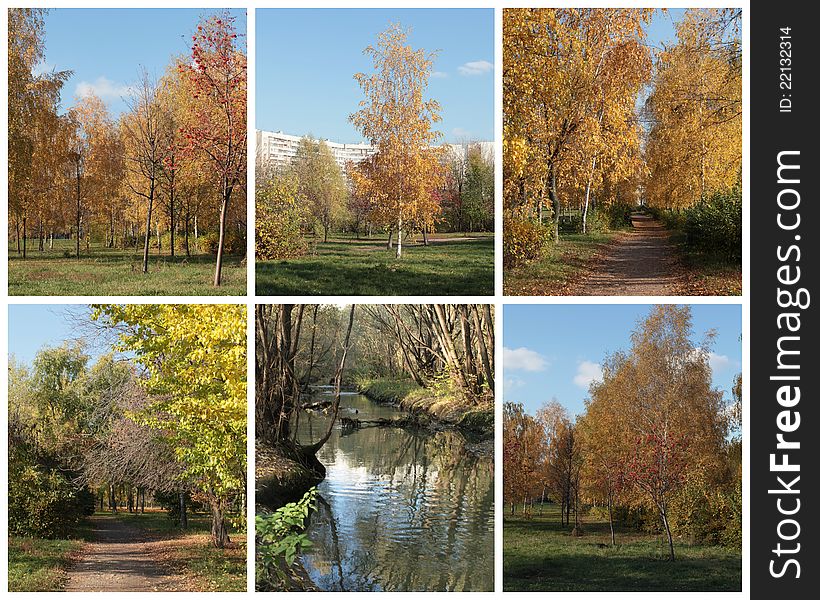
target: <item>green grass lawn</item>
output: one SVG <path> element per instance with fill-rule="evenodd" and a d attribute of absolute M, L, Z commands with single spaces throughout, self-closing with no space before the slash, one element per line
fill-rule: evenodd
<path fill-rule="evenodd" d="M 262 295 L 492 295 L 494 290 L 494 242 L 492 234 L 467 234 L 471 239 L 464 241 L 434 241 L 428 246 L 412 243 L 403 246 L 402 259 L 395 259 L 395 251 L 386 249 L 384 239 L 378 238 L 358 240 L 337 238 L 317 243 L 315 253 L 290 260 L 258 261 L 256 267 L 256 293 Z M 465 234 L 446 235 L 434 234 L 434 240 L 463 237 Z"/>
<path fill-rule="evenodd" d="M 149 258 L 149 272 L 146 276 L 141 273 L 142 257 L 140 249 L 109 249 L 92 246 L 90 256 L 81 251 L 81 260 L 65 256 L 63 252 L 74 253 L 72 240 L 55 240 L 54 249 L 39 252 L 34 243 L 25 260 L 18 256 L 15 245 L 9 245 L 9 263 L 8 267 L 9 295 L 78 295 L 138 296 L 209 295 L 246 295 L 246 269 L 240 256 L 226 256 L 223 265 L 223 284 L 219 289 L 212 286 L 216 256 L 203 254 L 185 257 L 183 253 L 173 258 L 165 254 L 159 256 L 154 248 Z"/>
<path fill-rule="evenodd" d="M 83 540 L 46 540 L 34 538 L 24 538 L 9 536 L 8 541 L 8 590 L 13 592 L 22 591 L 60 591 L 66 583 L 66 569 L 71 565 L 71 556 L 82 548 Z"/>
<path fill-rule="evenodd" d="M 48 540 L 36 538 L 8 536 L 8 591 L 61 591 L 67 580 L 66 572 L 72 561 L 72 556 L 80 551 L 84 543 L 83 537 L 88 535 L 88 531 L 81 530 L 78 539 L 64 540 L 66 539 Z"/>
<path fill-rule="evenodd" d="M 536 505 L 532 519 L 510 516 L 506 506 L 503 529 L 503 588 L 507 591 L 741 591 L 741 552 L 719 547 L 688 544 L 680 540 L 676 545 L 676 561 L 672 562 L 667 559 L 668 550 L 664 536 L 616 530 L 616 546 L 611 548 L 608 522 L 583 518 L 583 536 L 573 537 L 568 529 L 561 527 L 558 507 L 545 504 L 542 516 Z"/>
<path fill-rule="evenodd" d="M 506 268 L 504 272 L 504 295 L 565 295 L 570 287 L 576 284 L 578 280 L 593 263 L 596 258 L 617 235 L 617 231 L 605 233 L 575 234 L 562 234 L 557 244 L 551 244 L 547 254 L 540 259 L 516 268 Z"/>
<path fill-rule="evenodd" d="M 189 515 L 188 528 L 183 534 L 178 525 L 163 512 L 156 511 L 139 514 L 119 513 L 118 518 L 145 531 L 157 536 L 170 538 L 164 555 L 169 562 L 191 576 L 199 589 L 196 591 L 246 591 L 246 536 L 244 531 L 231 531 L 232 548 L 216 549 L 210 542 L 210 530 L 211 520 L 209 515 Z"/>

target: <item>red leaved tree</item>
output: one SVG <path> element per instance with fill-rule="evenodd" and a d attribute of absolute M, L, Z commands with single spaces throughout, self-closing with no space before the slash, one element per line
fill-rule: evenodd
<path fill-rule="evenodd" d="M 626 479 L 650 498 L 658 510 L 666 532 L 671 560 L 675 560 L 673 540 L 668 518 L 668 503 L 670 498 L 684 483 L 688 467 L 686 457 L 687 445 L 685 436 L 666 429 L 654 428 L 651 433 L 639 436 L 635 439 L 632 455 L 626 469 Z"/>
<path fill-rule="evenodd" d="M 215 286 L 220 286 L 227 215 L 232 194 L 237 186 L 246 186 L 247 151 L 247 57 L 239 45 L 233 17 L 226 12 L 203 20 L 192 37 L 191 63 L 180 65 L 180 69 L 190 80 L 194 94 L 194 119 L 180 129 L 187 142 L 186 151 L 203 153 L 214 167 L 220 181 L 219 237 L 214 282 Z"/>

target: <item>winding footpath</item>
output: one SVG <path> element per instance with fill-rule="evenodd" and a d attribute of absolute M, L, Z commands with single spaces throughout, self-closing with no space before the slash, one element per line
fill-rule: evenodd
<path fill-rule="evenodd" d="M 94 541 L 86 546 L 84 556 L 71 568 L 65 591 L 72 592 L 181 591 L 185 589 L 183 579 L 169 571 L 167 566 L 156 558 L 155 542 L 151 541 L 138 529 L 109 516 L 103 515 L 96 515 L 91 518 L 93 529 Z"/>
<path fill-rule="evenodd" d="M 593 272 L 578 287 L 572 295 L 585 296 L 632 296 L 649 295 L 666 296 L 679 294 L 683 283 L 677 268 L 677 256 L 675 247 L 671 241 L 669 231 L 660 223 L 649 216 L 637 214 L 632 216 L 633 230 L 624 234 L 595 268 Z"/>

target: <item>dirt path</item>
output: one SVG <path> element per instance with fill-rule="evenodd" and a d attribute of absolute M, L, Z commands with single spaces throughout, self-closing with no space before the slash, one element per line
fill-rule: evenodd
<path fill-rule="evenodd" d="M 85 554 L 71 569 L 65 591 L 87 592 L 140 591 L 180 591 L 184 589 L 182 578 L 170 572 L 167 566 L 157 560 L 154 545 L 160 543 L 149 540 L 143 532 L 110 516 L 102 515 L 94 515 L 91 519 L 95 541 L 86 546 Z"/>
<path fill-rule="evenodd" d="M 579 285 L 573 295 L 585 296 L 606 295 L 616 296 L 641 295 L 678 295 L 682 282 L 677 267 L 676 250 L 669 237 L 669 232 L 657 221 L 646 215 L 632 215 L 633 230 L 625 234 L 619 241 L 594 269 L 587 279 Z"/>

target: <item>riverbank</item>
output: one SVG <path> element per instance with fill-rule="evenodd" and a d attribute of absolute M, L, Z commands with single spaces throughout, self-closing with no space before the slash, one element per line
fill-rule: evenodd
<path fill-rule="evenodd" d="M 444 427 L 454 427 L 466 435 L 470 440 L 481 442 L 492 441 L 494 434 L 494 409 L 491 397 L 477 404 L 459 398 L 444 386 L 438 389 L 420 387 L 412 380 L 369 379 L 361 378 L 357 383 L 359 392 L 374 402 L 393 405 L 419 418 L 419 425 L 436 429 Z"/>

